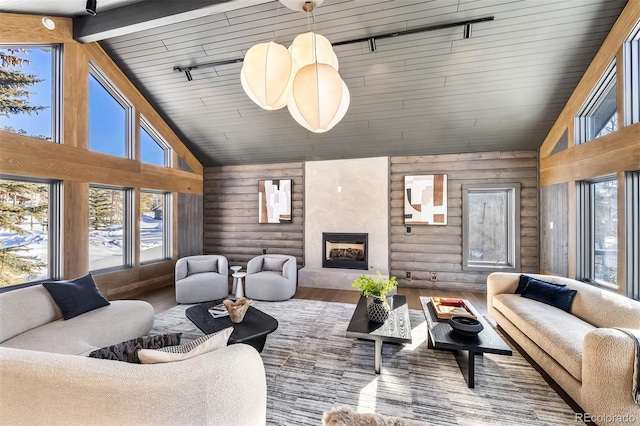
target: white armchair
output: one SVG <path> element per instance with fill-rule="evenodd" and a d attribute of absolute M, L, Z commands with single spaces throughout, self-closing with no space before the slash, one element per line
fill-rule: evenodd
<path fill-rule="evenodd" d="M 201 255 L 197 256 L 191 256 L 182 258 L 177 261 L 175 267 L 175 283 L 176 299 L 177 303 L 186 304 L 206 302 L 226 297 L 229 293 L 228 272 L 228 262 L 225 256 L 218 255 Z"/>
<path fill-rule="evenodd" d="M 290 299 L 296 293 L 297 275 L 296 257 L 287 255 L 268 254 L 258 256 L 250 260 L 247 265 L 247 274 L 245 280 L 245 294 L 248 298 L 271 301 L 278 301 Z"/>

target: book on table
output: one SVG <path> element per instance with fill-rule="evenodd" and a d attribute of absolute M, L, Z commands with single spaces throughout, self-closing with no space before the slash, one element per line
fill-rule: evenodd
<path fill-rule="evenodd" d="M 219 304 L 210 308 L 209 309 L 210 314 L 215 318 L 224 317 L 224 316 L 228 316 L 229 314 L 226 308 L 223 304 Z"/>

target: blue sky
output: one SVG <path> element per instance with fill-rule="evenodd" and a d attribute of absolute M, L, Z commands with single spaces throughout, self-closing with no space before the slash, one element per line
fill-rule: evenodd
<path fill-rule="evenodd" d="M 49 108 L 36 114 L 18 114 L 7 117 L 0 115 L 0 126 L 9 126 L 17 130 L 25 130 L 29 136 L 52 136 L 52 84 L 53 78 L 52 65 L 53 61 L 52 48 L 29 48 L 26 54 L 22 52 L 13 53 L 18 57 L 30 60 L 29 64 L 25 63 L 23 67 L 11 67 L 12 70 L 19 70 L 27 74 L 33 74 L 43 81 L 27 88 L 32 94 L 29 100 L 29 104 L 35 106 L 45 106 Z M 125 110 L 93 76 L 88 75 L 89 87 L 89 149 L 99 152 L 125 158 L 126 116 Z M 140 128 L 140 142 L 141 158 L 144 162 L 164 166 L 164 153 L 162 149 L 145 130 Z M 8 49 L 0 49 L 4 53 Z"/>

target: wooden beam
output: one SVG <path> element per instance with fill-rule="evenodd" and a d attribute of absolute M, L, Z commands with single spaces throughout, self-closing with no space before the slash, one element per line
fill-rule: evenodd
<path fill-rule="evenodd" d="M 12 44 L 25 43 L 65 43 L 73 41 L 72 32 L 72 22 L 71 18 L 55 17 L 56 16 L 49 17 L 55 24 L 55 29 L 50 30 L 45 27 L 42 22 L 43 15 L 31 15 L 7 13 L 0 13 L 0 28 L 2 28 L 0 39 L 2 43 Z"/>

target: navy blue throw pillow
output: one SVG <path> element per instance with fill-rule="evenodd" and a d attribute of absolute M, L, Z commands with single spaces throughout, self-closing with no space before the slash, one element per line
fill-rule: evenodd
<path fill-rule="evenodd" d="M 556 286 L 559 287 L 566 287 L 566 285 L 565 284 L 561 284 L 553 283 L 541 280 L 525 275 L 520 275 L 520 277 L 517 289 L 515 290 L 515 294 L 522 294 L 522 293 L 530 281 L 542 282 L 543 283 Z"/>
<path fill-rule="evenodd" d="M 577 290 L 572 290 L 559 286 L 537 280 L 530 280 L 520 296 L 538 301 L 558 308 L 568 312 L 574 297 L 577 293 Z"/>
<path fill-rule="evenodd" d="M 91 274 L 69 281 L 47 282 L 41 284 L 45 287 L 61 310 L 64 318 L 66 320 L 98 308 L 106 306 L 110 304 L 103 296 L 100 292 Z"/>

